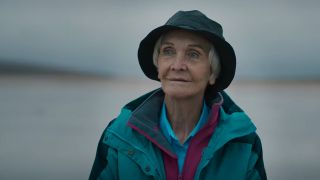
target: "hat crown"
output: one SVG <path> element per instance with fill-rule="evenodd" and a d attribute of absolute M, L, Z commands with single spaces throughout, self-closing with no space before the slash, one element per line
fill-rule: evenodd
<path fill-rule="evenodd" d="M 166 25 L 174 26 L 189 29 L 191 30 L 202 31 L 206 32 L 213 33 L 223 39 L 224 39 L 222 26 L 218 23 L 210 19 L 205 15 L 199 11 L 197 10 L 193 10 L 191 11 L 179 11 L 172 16 L 165 24 Z"/>

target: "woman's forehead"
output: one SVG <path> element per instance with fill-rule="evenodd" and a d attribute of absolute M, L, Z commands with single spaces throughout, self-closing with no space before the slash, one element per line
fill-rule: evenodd
<path fill-rule="evenodd" d="M 161 44 L 173 44 L 177 42 L 184 43 L 187 45 L 198 47 L 199 47 L 206 50 L 210 48 L 212 44 L 211 43 L 211 42 L 202 36 L 196 33 L 190 31 L 184 30 L 172 30 L 163 35 L 163 38 Z"/>

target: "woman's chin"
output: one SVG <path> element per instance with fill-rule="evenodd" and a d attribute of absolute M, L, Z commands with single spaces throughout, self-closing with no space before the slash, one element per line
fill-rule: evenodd
<path fill-rule="evenodd" d="M 195 95 L 194 93 L 190 92 L 187 90 L 185 89 L 175 88 L 173 89 L 164 89 L 164 92 L 166 96 L 168 96 L 172 98 L 181 99 L 190 97 Z"/>

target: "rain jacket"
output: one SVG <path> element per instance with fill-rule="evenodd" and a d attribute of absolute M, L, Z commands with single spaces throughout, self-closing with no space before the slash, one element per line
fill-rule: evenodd
<path fill-rule="evenodd" d="M 173 152 L 168 143 L 159 129 L 159 119 L 164 96 L 163 90 L 159 89 L 147 94 L 127 104 L 122 110 L 119 116 L 110 123 L 103 133 L 98 145 L 96 156 L 89 179 L 118 179 L 122 180 L 135 179 L 172 179 L 166 177 L 166 169 L 164 161 L 164 153 L 169 154 Z M 218 98 L 207 100 L 208 105 L 218 107 L 218 121 L 213 133 L 210 137 L 207 145 L 203 150 L 199 163 L 192 177 L 185 177 L 181 176 L 175 179 L 242 180 L 248 179 L 257 180 L 262 180 L 267 179 L 264 167 L 261 143 L 259 138 L 255 131 L 256 129 L 250 119 L 230 98 L 225 92 L 220 92 L 220 99 Z M 219 104 L 218 101 L 223 102 Z"/>

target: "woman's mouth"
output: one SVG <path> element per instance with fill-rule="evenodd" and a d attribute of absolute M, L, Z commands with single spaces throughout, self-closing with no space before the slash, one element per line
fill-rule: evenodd
<path fill-rule="evenodd" d="M 169 81 L 180 82 L 190 82 L 190 81 L 184 78 L 168 78 Z"/>

